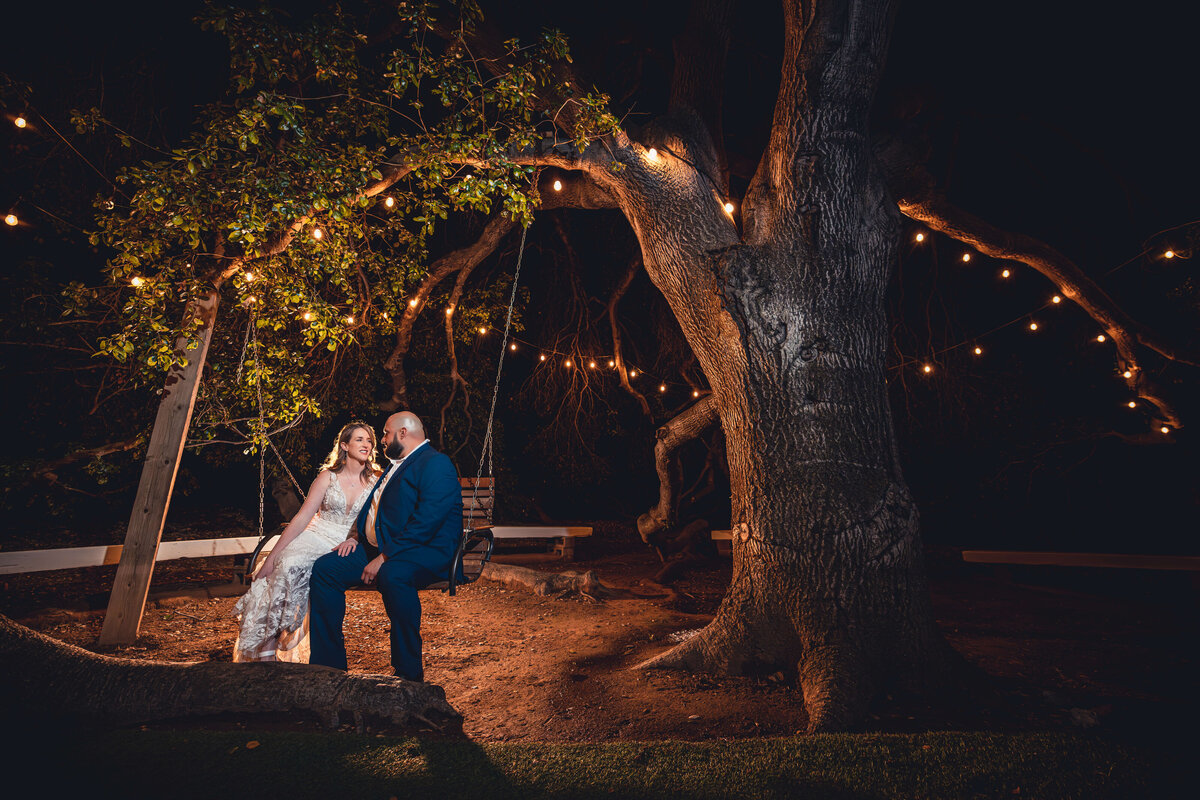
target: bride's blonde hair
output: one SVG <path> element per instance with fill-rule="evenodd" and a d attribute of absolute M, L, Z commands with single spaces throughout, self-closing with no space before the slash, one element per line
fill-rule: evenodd
<path fill-rule="evenodd" d="M 348 461 L 347 450 L 343 450 L 343 445 L 347 445 L 356 430 L 361 429 L 366 430 L 371 442 L 371 451 L 360 474 L 360 478 L 364 484 L 369 482 L 372 476 L 380 474 L 382 470 L 376 465 L 377 443 L 375 432 L 371 426 L 361 421 L 352 421 L 342 428 L 336 440 L 333 448 L 323 463 L 321 468 L 337 474 Z"/>

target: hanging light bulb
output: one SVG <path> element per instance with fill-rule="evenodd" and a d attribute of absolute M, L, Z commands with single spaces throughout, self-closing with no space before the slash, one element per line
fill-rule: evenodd
<path fill-rule="evenodd" d="M 411 307 L 415 308 L 418 304 L 418 298 L 414 298 L 409 301 L 408 305 Z"/>
<path fill-rule="evenodd" d="M 982 355 L 983 351 L 981 347 L 979 346 L 975 346 L 973 350 L 974 354 L 978 356 L 978 355 Z"/>
<path fill-rule="evenodd" d="M 1028 327 L 1030 331 L 1034 331 L 1038 330 L 1038 326 L 1039 327 L 1037 322 L 1030 322 Z"/>
<path fill-rule="evenodd" d="M 569 368 L 573 367 L 572 366 L 572 360 L 568 359 L 564 361 L 564 367 Z"/>
<path fill-rule="evenodd" d="M 556 179 L 553 184 L 554 191 L 558 192 L 562 190 L 562 184 L 561 180 Z"/>
<path fill-rule="evenodd" d="M 1006 279 L 1010 277 L 1011 276 L 1011 272 L 1010 270 L 1006 268 L 1006 269 L 1002 270 L 1001 275 L 1002 278 Z"/>
<path fill-rule="evenodd" d="M 1160 430 L 1162 434 L 1167 434 L 1170 432 L 1170 428 L 1167 426 L 1161 426 Z"/>
<path fill-rule="evenodd" d="M 545 354 L 539 354 L 539 361 L 545 362 L 546 358 Z"/>
<path fill-rule="evenodd" d="M 481 335 L 485 335 L 488 331 L 489 330 L 485 327 L 481 326 L 478 330 Z"/>
<path fill-rule="evenodd" d="M 14 213 L 10 213 L 5 216 L 4 221 L 7 225 L 12 226 L 18 225 L 19 221 L 18 217 Z"/>
<path fill-rule="evenodd" d="M 312 236 L 314 239 L 319 240 L 323 237 L 323 231 L 319 228 L 314 228 L 312 232 Z"/>
<path fill-rule="evenodd" d="M 971 260 L 971 254 L 968 252 L 964 252 L 961 257 L 961 259 L 965 264 Z"/>
<path fill-rule="evenodd" d="M 931 364 L 926 364 L 922 366 L 922 370 L 925 374 L 929 374 L 934 370 Z"/>
<path fill-rule="evenodd" d="M 15 126 L 19 128 L 25 128 L 27 125 L 27 120 L 22 116 L 17 116 L 14 120 Z"/>
<path fill-rule="evenodd" d="M 608 362 L 608 367 L 611 368 L 615 367 L 615 360 L 611 359 Z"/>
<path fill-rule="evenodd" d="M 636 378 L 638 374 L 636 369 L 632 369 L 630 370 L 629 371 L 629 377 L 632 378 Z"/>
<path fill-rule="evenodd" d="M 454 307 L 450 306 L 445 309 L 445 314 L 450 317 L 453 313 L 453 308 Z"/>
<path fill-rule="evenodd" d="M 658 159 L 658 154 L 655 148 L 651 147 L 647 152 L 647 155 L 650 160 L 655 161 Z"/>
<path fill-rule="evenodd" d="M 510 344 L 510 348 L 508 348 L 512 351 L 516 351 L 518 348 L 517 349 L 517 344 L 515 342 Z"/>
<path fill-rule="evenodd" d="M 1176 254 L 1173 250 L 1169 249 L 1163 253 L 1163 258 L 1170 259 L 1175 258 Z"/>
<path fill-rule="evenodd" d="M 395 205 L 395 201 L 393 197 L 387 196 L 384 201 L 385 207 L 390 209 Z"/>
<path fill-rule="evenodd" d="M 923 242 L 925 238 L 925 234 L 922 232 L 917 232 L 914 237 L 914 240 L 918 243 Z"/>
<path fill-rule="evenodd" d="M 244 279 L 248 282 L 252 282 L 255 280 L 255 276 L 253 272 L 245 272 Z"/>
<path fill-rule="evenodd" d="M 1125 370 L 1122 374 L 1125 379 L 1129 379 L 1132 378 L 1133 374 L 1131 370 Z"/>
<path fill-rule="evenodd" d="M 308 311 L 305 311 L 302 316 L 304 321 L 312 321 L 313 317 L 312 313 Z"/>
<path fill-rule="evenodd" d="M 659 389 L 660 393 L 665 393 L 665 392 L 667 388 L 665 384 L 660 384 Z"/>
<path fill-rule="evenodd" d="M 698 398 L 700 394 L 698 390 L 693 390 L 692 394 L 693 398 Z"/>
<path fill-rule="evenodd" d="M 246 302 L 249 304 L 253 304 L 257 302 L 257 298 L 255 296 L 251 295 L 246 298 Z"/>
<path fill-rule="evenodd" d="M 728 214 L 733 214 L 735 207 L 733 203 L 727 201 L 724 205 L 724 209 Z"/>
<path fill-rule="evenodd" d="M 130 281 L 131 285 L 135 288 L 141 287 L 145 283 L 144 279 L 139 276 L 135 276 Z"/>
<path fill-rule="evenodd" d="M 345 317 L 345 321 L 349 324 L 354 324 L 355 320 L 354 316 L 353 315 L 349 315 Z"/>
<path fill-rule="evenodd" d="M 1062 297 L 1056 294 L 1051 299 L 1051 303 L 1056 304 L 1060 304 L 1062 301 Z"/>
<path fill-rule="evenodd" d="M 1099 334 L 1096 338 L 1096 342 L 1102 343 L 1106 341 L 1106 336 L 1103 334 Z"/>
<path fill-rule="evenodd" d="M 595 361 L 589 361 L 588 365 L 590 369 L 595 369 L 597 365 Z"/>
<path fill-rule="evenodd" d="M 1132 409 L 1136 407 L 1136 401 L 1131 400 L 1127 402 L 1128 407 Z"/>

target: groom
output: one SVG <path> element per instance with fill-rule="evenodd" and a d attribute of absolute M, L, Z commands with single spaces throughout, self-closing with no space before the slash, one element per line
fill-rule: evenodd
<path fill-rule="evenodd" d="M 378 585 L 391 625 L 391 659 L 396 675 L 414 681 L 423 681 L 419 589 L 446 577 L 462 533 L 461 487 L 455 467 L 448 456 L 435 450 L 428 442 L 420 419 L 406 410 L 388 417 L 381 442 L 392 465 L 374 486 L 348 536 L 358 543 L 343 556 L 337 550 L 318 558 L 313 567 L 311 583 L 311 663 L 347 670 L 347 660 L 343 631 L 346 589 L 358 585 Z"/>

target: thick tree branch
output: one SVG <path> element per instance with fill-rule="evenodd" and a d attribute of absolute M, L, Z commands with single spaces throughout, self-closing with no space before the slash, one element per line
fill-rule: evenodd
<path fill-rule="evenodd" d="M 644 542 L 653 543 L 653 537 L 676 524 L 676 513 L 678 501 L 678 489 L 675 464 L 675 453 L 683 445 L 696 438 L 718 419 L 718 408 L 715 396 L 710 394 L 703 397 L 656 431 L 655 461 L 660 487 L 658 504 L 649 511 L 639 516 L 636 526 Z"/>
<path fill-rule="evenodd" d="M 695 113 L 704 126 L 713 145 L 714 167 L 712 176 L 723 195 L 729 195 L 728 166 L 725 152 L 722 118 L 726 62 L 732 25 L 732 0 L 701 0 L 691 5 L 685 28 L 673 43 L 675 62 L 671 80 L 671 91 L 668 110 L 674 116 L 686 108 Z"/>
<path fill-rule="evenodd" d="M 1118 367 L 1131 391 L 1156 409 L 1164 425 L 1175 430 L 1183 425 L 1178 414 L 1147 374 L 1139 359 L 1139 347 L 1145 347 L 1170 360 L 1200 367 L 1200 356 L 1175 347 L 1132 318 L 1097 284 L 1070 259 L 1047 244 L 1027 235 L 1005 231 L 953 205 L 935 187 L 934 180 L 918 166 L 906 176 L 893 178 L 900 210 L 905 215 L 990 257 L 1024 263 L 1042 274 L 1057 287 L 1062 296 L 1073 301 L 1099 324 L 1116 347 L 1119 357 Z"/>

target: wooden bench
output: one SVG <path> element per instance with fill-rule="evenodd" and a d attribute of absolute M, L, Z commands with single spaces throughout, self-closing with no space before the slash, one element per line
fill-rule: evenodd
<path fill-rule="evenodd" d="M 575 545 L 577 540 L 591 536 L 593 528 L 581 526 L 498 526 L 494 524 L 495 478 L 480 478 L 477 492 L 474 478 L 461 478 L 464 529 L 490 528 L 497 543 L 504 541 L 511 544 L 550 540 L 550 551 L 567 560 L 573 560 L 575 556 Z"/>

